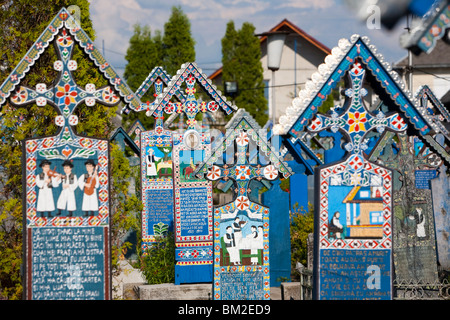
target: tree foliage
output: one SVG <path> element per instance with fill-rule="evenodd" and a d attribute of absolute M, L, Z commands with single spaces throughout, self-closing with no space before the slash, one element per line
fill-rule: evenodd
<path fill-rule="evenodd" d="M 145 80 L 152 70 L 157 66 L 161 66 L 163 61 L 163 48 L 161 34 L 159 30 L 155 30 L 155 34 L 152 38 L 151 29 L 148 25 L 142 26 L 137 23 L 134 27 L 134 33 L 129 42 L 129 46 L 125 58 L 127 62 L 124 73 L 124 77 L 131 90 L 135 92 Z M 123 124 L 125 128 L 133 124 L 138 118 L 146 128 L 150 129 L 154 122 L 152 117 L 147 117 L 144 112 L 138 113 L 132 112 L 127 115 L 123 115 Z M 140 99 L 143 101 L 152 101 L 154 100 L 152 88 Z"/>
<path fill-rule="evenodd" d="M 143 26 L 136 24 L 134 28 L 134 33 L 130 40 L 130 44 L 126 56 L 127 64 L 125 68 L 124 77 L 132 90 L 136 91 L 155 67 L 162 66 L 167 73 L 172 76 L 180 69 L 182 64 L 195 61 L 195 42 L 191 35 L 190 22 L 188 18 L 183 12 L 181 8 L 173 6 L 169 20 L 165 23 L 163 36 L 158 29 L 152 37 L 150 26 Z M 144 112 L 123 115 L 123 119 L 122 123 L 124 127 L 131 126 L 138 118 L 146 129 L 151 129 L 153 125 L 154 121 L 152 117 L 147 117 Z M 152 87 L 147 92 L 141 99 L 143 101 L 154 101 L 154 91 Z"/>
<path fill-rule="evenodd" d="M 135 176 L 134 169 L 130 166 L 129 161 L 125 156 L 124 153 L 117 144 L 111 143 L 111 169 L 110 171 L 114 173 L 111 180 L 111 190 L 114 190 L 110 201 L 111 211 L 111 235 L 112 265 L 113 269 L 116 273 L 120 271 L 118 262 L 131 247 L 131 243 L 122 241 L 124 237 L 129 230 L 140 230 L 140 215 L 138 214 L 142 209 L 142 204 L 135 192 L 130 192 L 130 177 Z"/>
<path fill-rule="evenodd" d="M 125 58 L 128 62 L 125 68 L 124 77 L 132 90 L 136 91 L 154 67 L 162 63 L 162 48 L 161 35 L 159 31 L 157 31 L 155 37 L 152 38 L 150 27 L 146 25 L 142 28 L 138 23 L 134 27 L 134 33 L 129 42 L 129 46 Z"/>
<path fill-rule="evenodd" d="M 185 15 L 180 6 L 173 6 L 170 18 L 164 25 L 163 47 L 164 61 L 164 68 L 170 75 L 174 75 L 180 68 L 183 63 L 195 61 L 195 41 L 191 35 L 191 26 L 188 17 Z"/>
<path fill-rule="evenodd" d="M 267 107 L 267 101 L 264 96 L 264 87 L 263 70 L 261 60 L 260 41 L 255 35 L 255 28 L 250 22 L 244 22 L 240 30 L 235 30 L 234 22 L 230 21 L 227 25 L 226 32 L 222 40 L 222 62 L 223 66 L 222 71 L 223 81 L 237 81 L 238 93 L 234 98 L 235 104 L 240 108 L 246 109 L 262 127 L 268 121 Z"/>
<path fill-rule="evenodd" d="M 291 215 L 291 264 L 292 268 L 295 268 L 296 262 L 300 262 L 305 266 L 307 266 L 308 256 L 308 248 L 307 244 L 308 234 L 313 233 L 314 227 L 314 210 L 313 205 L 309 204 L 307 211 L 304 207 L 298 208 L 298 203 L 295 204 L 294 211 Z"/>

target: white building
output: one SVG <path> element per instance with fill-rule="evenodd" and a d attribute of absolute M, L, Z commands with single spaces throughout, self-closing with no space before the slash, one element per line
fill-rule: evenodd
<path fill-rule="evenodd" d="M 430 54 L 422 53 L 417 56 L 413 54 L 412 57 L 412 86 L 411 93 L 415 94 L 420 87 L 424 85 L 428 86 L 438 99 L 442 99 L 450 90 L 450 45 L 445 43 L 443 40 L 438 40 L 435 47 Z M 408 57 L 406 57 L 394 65 L 394 69 L 398 71 L 404 78 L 405 83 L 409 89 L 409 78 Z"/>
<path fill-rule="evenodd" d="M 279 116 L 284 114 L 287 107 L 291 105 L 293 99 L 304 86 L 306 82 L 324 60 L 327 55 L 331 53 L 330 49 L 289 21 L 285 19 L 267 32 L 286 32 L 287 36 L 283 47 L 280 68 L 273 73 L 267 66 L 267 36 L 260 36 L 261 54 L 261 62 L 264 70 L 265 92 L 265 96 L 268 102 L 269 119 L 272 119 L 273 94 L 275 94 L 275 101 L 276 111 L 275 116 L 277 124 Z M 216 86 L 222 86 L 222 67 L 209 76 Z"/>

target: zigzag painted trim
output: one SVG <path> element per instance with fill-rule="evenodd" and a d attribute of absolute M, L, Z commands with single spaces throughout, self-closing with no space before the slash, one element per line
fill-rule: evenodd
<path fill-rule="evenodd" d="M 129 108 L 135 111 L 141 111 L 146 109 L 141 107 L 141 102 L 137 96 L 133 93 L 126 83 L 120 77 L 114 69 L 106 60 L 95 46 L 93 42 L 78 24 L 75 18 L 70 15 L 66 8 L 62 8 L 28 51 L 24 58 L 20 61 L 16 67 L 0 87 L 0 107 L 5 103 L 11 92 L 15 90 L 16 86 L 27 73 L 34 64 L 59 32 L 61 28 L 66 27 L 76 40 L 79 45 L 98 68 L 99 70 L 109 82 L 117 91 Z"/>
<path fill-rule="evenodd" d="M 286 109 L 286 114 L 280 117 L 279 123 L 274 126 L 274 133 L 278 135 L 290 134 L 296 136 L 303 130 L 318 111 L 318 108 L 349 69 L 356 58 L 360 58 L 365 65 L 375 77 L 379 83 L 391 97 L 393 102 L 397 104 L 402 113 L 414 127 L 421 136 L 430 133 L 431 127 L 427 120 L 419 111 L 418 105 L 397 74 L 377 51 L 374 45 L 371 45 L 368 38 L 357 35 L 353 35 L 350 41 L 346 39 L 341 39 L 336 47 L 332 49 L 332 53 L 325 58 L 325 63 L 319 65 L 318 71 L 311 76 L 312 80 L 307 82 L 304 89 L 299 92 L 298 97 L 294 98 L 291 105 Z"/>
<path fill-rule="evenodd" d="M 155 100 L 155 106 L 161 106 L 165 107 L 170 101 L 172 97 L 179 89 L 181 85 L 187 78 L 188 74 L 192 74 L 198 82 L 203 88 L 206 92 L 220 107 L 227 115 L 231 114 L 233 111 L 237 110 L 237 107 L 226 100 L 226 97 L 222 96 L 222 94 L 212 83 L 197 65 L 196 63 L 184 63 L 181 67 L 177 72 L 177 74 L 173 76 L 167 87 L 164 90 Z"/>

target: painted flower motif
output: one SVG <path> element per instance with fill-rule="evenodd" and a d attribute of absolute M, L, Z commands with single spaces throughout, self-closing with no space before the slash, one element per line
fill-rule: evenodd
<path fill-rule="evenodd" d="M 249 143 L 249 139 L 247 133 L 242 131 L 241 131 L 236 139 L 236 143 L 240 146 L 245 146 Z"/>
<path fill-rule="evenodd" d="M 187 87 L 185 91 L 187 95 L 191 95 L 195 94 L 196 90 L 196 88 L 194 87 Z"/>
<path fill-rule="evenodd" d="M 20 87 L 18 91 L 11 97 L 12 102 L 16 104 L 24 103 L 27 99 L 28 98 L 28 94 L 27 90 L 23 87 Z"/>
<path fill-rule="evenodd" d="M 239 180 L 248 180 L 251 174 L 251 171 L 249 167 L 248 166 L 240 165 L 242 166 L 237 166 L 235 170 L 236 179 Z"/>
<path fill-rule="evenodd" d="M 391 126 L 398 130 L 402 130 L 406 129 L 407 125 L 404 120 L 400 115 L 397 115 L 397 116 L 393 118 L 391 122 Z"/>
<path fill-rule="evenodd" d="M 169 102 L 164 109 L 165 109 L 164 111 L 168 114 L 172 114 L 175 110 L 175 106 L 174 104 Z"/>
<path fill-rule="evenodd" d="M 192 85 L 195 84 L 195 77 L 191 74 L 187 77 L 186 82 L 188 85 Z"/>
<path fill-rule="evenodd" d="M 206 112 L 207 110 L 207 105 L 205 101 L 202 101 L 200 105 L 200 111 L 202 112 Z"/>
<path fill-rule="evenodd" d="M 69 84 L 65 84 L 67 85 L 57 87 L 56 97 L 60 98 L 59 99 L 59 105 L 63 104 L 67 106 L 73 103 L 77 103 L 75 99 L 78 95 L 77 91 L 75 86 L 70 86 Z"/>
<path fill-rule="evenodd" d="M 214 112 L 218 110 L 218 105 L 213 101 L 212 101 L 208 103 L 207 107 L 209 111 Z"/>
<path fill-rule="evenodd" d="M 220 177 L 221 173 L 220 167 L 214 165 L 208 172 L 207 177 L 208 179 L 212 180 L 216 180 Z"/>
<path fill-rule="evenodd" d="M 187 102 L 186 105 L 186 112 L 191 113 L 196 113 L 198 111 L 197 107 L 197 103 L 193 101 L 189 102 Z"/>
<path fill-rule="evenodd" d="M 59 38 L 58 36 L 58 40 L 57 40 L 60 46 L 64 47 L 68 47 L 72 45 L 73 43 L 73 41 L 71 37 L 67 33 L 65 29 L 63 29 L 62 34 Z"/>
<path fill-rule="evenodd" d="M 350 133 L 355 132 L 366 131 L 365 125 L 366 121 L 367 123 L 366 112 L 356 112 L 354 113 L 348 113 L 349 118 L 347 122 L 350 127 L 349 130 Z"/>
<path fill-rule="evenodd" d="M 237 197 L 235 202 L 236 206 L 239 210 L 246 210 L 249 206 L 249 199 L 245 196 L 240 196 L 238 197 Z"/>
<path fill-rule="evenodd" d="M 270 180 L 274 180 L 278 175 L 278 170 L 273 165 L 269 165 L 265 167 L 263 172 L 266 179 Z"/>
<path fill-rule="evenodd" d="M 112 104 L 117 102 L 120 100 L 119 97 L 116 96 L 112 88 L 108 86 L 103 90 L 102 95 L 103 100 L 107 103 L 112 103 Z"/>

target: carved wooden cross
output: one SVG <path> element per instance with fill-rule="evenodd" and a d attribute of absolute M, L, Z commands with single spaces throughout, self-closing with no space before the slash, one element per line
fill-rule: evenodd
<path fill-rule="evenodd" d="M 392 132 L 386 132 L 369 155 L 371 161 L 379 160 L 382 164 L 394 169 L 400 173 L 400 177 L 394 180 L 394 188 L 393 205 L 395 221 L 394 236 L 394 251 L 397 280 L 418 280 L 434 282 L 437 278 L 437 271 L 434 244 L 434 222 L 432 206 L 431 189 L 419 189 L 416 185 L 416 169 L 421 167 L 426 169 L 433 168 L 437 169 L 442 164 L 442 160 L 435 154 L 431 153 L 423 155 L 423 147 L 416 156 L 414 144 L 406 134 L 396 134 Z M 392 143 L 396 135 L 398 139 L 398 153 L 394 155 Z M 399 180 L 403 183 L 400 187 Z"/>
<path fill-rule="evenodd" d="M 162 94 L 159 95 L 155 101 L 155 104 L 163 107 L 164 112 L 168 114 L 179 113 L 184 113 L 187 118 L 187 130 L 194 129 L 197 123 L 195 117 L 200 112 L 215 112 L 220 108 L 227 114 L 229 114 L 238 108 L 237 107 L 226 101 L 219 91 L 211 83 L 201 71 L 195 63 L 185 63 L 182 67 L 172 79 L 169 84 Z M 197 100 L 195 96 L 196 90 L 195 85 L 197 81 L 204 90 L 213 100 L 208 102 Z M 183 82 L 186 83 L 186 87 L 185 91 L 186 97 L 185 101 L 175 103 L 170 101 L 171 97 L 178 92 Z"/>
<path fill-rule="evenodd" d="M 221 166 L 213 165 L 206 175 L 209 180 L 215 180 L 222 179 L 226 181 L 230 179 L 234 180 L 237 184 L 235 190 L 234 190 L 237 195 L 235 202 L 238 210 L 246 211 L 249 205 L 248 193 L 252 192 L 249 186 L 251 180 L 255 179 L 259 181 L 262 179 L 273 180 L 278 179 L 278 171 L 274 165 L 270 164 L 263 166 L 259 164 L 250 164 L 249 159 L 249 144 L 250 140 L 249 135 L 256 135 L 253 128 L 246 131 L 236 131 L 234 137 L 236 142 L 237 150 L 235 154 L 236 158 L 235 164 L 231 166 L 225 164 Z"/>
<path fill-rule="evenodd" d="M 247 113 L 240 109 L 236 115 L 236 126 L 231 126 L 221 144 L 215 151 L 211 158 L 196 170 L 195 174 L 200 173 L 205 173 L 208 166 L 209 168 L 206 175 L 207 179 L 213 181 L 221 179 L 226 180 L 231 179 L 236 182 L 236 187 L 234 190 L 237 196 L 235 201 L 236 209 L 246 211 L 250 205 L 250 201 L 248 195 L 251 191 L 250 182 L 255 179 L 259 181 L 263 179 L 270 180 L 278 179 L 279 173 L 285 177 L 293 174 L 284 162 L 279 158 L 271 145 L 263 139 L 258 129 L 260 129 L 256 123 Z M 237 149 L 234 155 L 236 160 L 234 164 L 229 165 L 226 160 L 224 165 L 218 165 L 218 158 L 225 154 L 227 148 L 235 142 Z M 249 147 L 260 147 L 258 156 L 267 155 L 269 160 L 267 165 L 261 165 L 262 159 L 258 159 L 255 161 L 250 161 Z M 254 165 L 250 162 L 258 162 Z M 239 117 L 243 117 L 239 122 Z M 251 142 L 255 143 L 253 146 Z"/>
<path fill-rule="evenodd" d="M 87 84 L 84 90 L 77 85 L 72 73 L 77 69 L 77 62 L 71 59 L 73 52 L 75 42 L 67 29 L 62 28 L 55 43 L 58 58 L 53 65 L 54 69 L 59 72 L 57 82 L 51 87 L 47 89 L 46 84 L 41 83 L 37 85 L 35 90 L 27 87 L 21 86 L 11 98 L 11 103 L 18 106 L 31 103 L 35 103 L 39 106 L 44 106 L 48 103 L 56 107 L 59 114 L 55 119 L 56 125 L 63 128 L 60 134 L 61 140 L 68 141 L 75 139 L 71 127 L 78 124 L 78 120 L 77 116 L 73 114 L 75 108 L 80 104 L 84 102 L 87 106 L 93 106 L 98 102 L 108 106 L 114 106 L 121 100 L 109 85 L 97 90 L 94 84 Z"/>
<path fill-rule="evenodd" d="M 387 116 L 380 110 L 375 116 L 367 109 L 362 98 L 367 94 L 367 90 L 363 86 L 363 82 L 365 74 L 365 70 L 359 62 L 355 62 L 349 72 L 352 87 L 345 90 L 345 95 L 351 99 L 349 105 L 344 112 L 340 115 L 333 109 L 330 116 L 322 115 L 317 114 L 307 129 L 311 132 L 318 132 L 329 128 L 333 133 L 341 129 L 351 141 L 345 145 L 345 149 L 353 154 L 361 156 L 363 151 L 367 149 L 367 143 L 364 139 L 366 133 L 374 129 L 381 133 L 386 129 L 392 130 L 398 132 L 404 131 L 407 127 L 407 125 L 403 118 L 397 113 Z"/>

